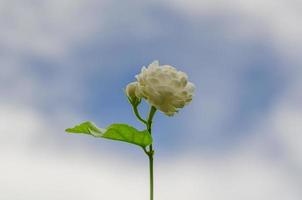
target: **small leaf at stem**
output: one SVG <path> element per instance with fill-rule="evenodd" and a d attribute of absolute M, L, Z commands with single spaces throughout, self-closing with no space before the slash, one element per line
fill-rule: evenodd
<path fill-rule="evenodd" d="M 151 144 L 152 144 L 152 137 L 147 130 L 140 131 L 131 126 L 130 126 L 126 124 L 113 124 L 104 129 L 99 128 L 91 122 L 88 121 L 81 124 L 74 126 L 76 127 L 66 129 L 66 132 L 70 133 L 74 133 L 91 135 L 95 137 L 99 137 L 108 139 L 121 141 L 126 142 L 137 145 L 142 147 L 146 147 Z"/>

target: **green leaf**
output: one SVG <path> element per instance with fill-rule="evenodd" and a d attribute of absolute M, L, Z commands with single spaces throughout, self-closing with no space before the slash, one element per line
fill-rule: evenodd
<path fill-rule="evenodd" d="M 142 147 L 145 147 L 151 144 L 152 144 L 152 138 L 148 131 L 147 130 L 141 131 L 138 130 L 133 127 L 126 124 L 113 124 L 104 129 L 99 128 L 91 122 L 87 121 L 72 128 L 69 128 L 65 130 L 66 132 L 71 133 L 86 134 L 91 135 L 95 137 L 99 137 L 114 140 L 122 141 L 138 145 Z"/>
<path fill-rule="evenodd" d="M 99 128 L 96 125 L 89 121 L 86 122 L 82 123 L 72 128 L 67 128 L 65 131 L 69 133 L 71 133 L 86 134 L 91 135 L 95 137 L 102 137 L 102 134 L 107 130 Z"/>

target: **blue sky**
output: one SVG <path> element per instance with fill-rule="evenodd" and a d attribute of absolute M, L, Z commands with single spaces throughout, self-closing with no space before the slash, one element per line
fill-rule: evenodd
<path fill-rule="evenodd" d="M 301 182 L 302 153 L 301 144 L 302 118 L 301 73 L 302 28 L 299 24 L 302 18 L 301 3 L 293 0 L 217 1 L 124 1 L 69 0 L 65 1 L 32 1 L 24 2 L 1 0 L 0 5 L 0 62 L 1 66 L 0 83 L 1 99 L 0 130 L 1 168 L 0 192 L 4 199 L 116 199 L 127 196 L 131 199 L 142 199 L 147 196 L 147 164 L 143 154 L 136 146 L 82 136 L 68 135 L 63 132 L 65 128 L 86 120 L 92 120 L 101 127 L 117 122 L 128 123 L 142 128 L 133 115 L 122 90 L 128 83 L 134 81 L 142 66 L 156 60 L 163 64 L 169 64 L 187 73 L 190 79 L 196 86 L 195 96 L 191 104 L 174 117 L 167 117 L 160 113 L 155 116 L 154 139 L 156 149 L 157 199 L 230 199 L 234 200 L 245 199 L 301 199 L 302 195 L 299 186 Z"/>

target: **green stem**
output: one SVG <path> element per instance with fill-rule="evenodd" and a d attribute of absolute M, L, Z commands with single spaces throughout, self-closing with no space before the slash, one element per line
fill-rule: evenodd
<path fill-rule="evenodd" d="M 150 200 L 154 200 L 154 174 L 153 165 L 154 161 L 153 156 L 154 156 L 154 152 L 152 144 L 151 143 L 148 150 L 145 148 L 143 148 L 144 152 L 145 152 L 149 159 L 149 166 L 150 184 Z M 132 104 L 134 113 L 138 119 L 139 120 L 146 125 L 148 131 L 152 136 L 152 128 L 153 118 L 157 110 L 154 106 L 151 106 L 148 118 L 149 119 L 145 120 L 139 114 L 137 106 Z"/>
<path fill-rule="evenodd" d="M 133 110 L 135 114 L 139 121 L 140 120 L 142 123 L 147 124 L 147 121 L 143 119 L 140 115 L 138 110 L 138 106 L 136 105 L 137 106 L 133 106 Z"/>
<path fill-rule="evenodd" d="M 149 160 L 149 164 L 150 182 L 150 200 L 153 200 L 154 198 L 154 181 L 153 164 L 153 160 L 154 152 L 152 144 L 149 147 L 148 156 Z M 152 128 L 153 118 L 156 112 L 156 109 L 153 105 L 150 110 L 149 116 L 147 122 L 147 128 L 148 132 L 152 135 Z"/>
<path fill-rule="evenodd" d="M 154 198 L 154 180 L 153 165 L 153 154 L 151 154 L 147 157 L 149 157 L 149 165 L 150 181 L 150 200 L 153 200 Z"/>

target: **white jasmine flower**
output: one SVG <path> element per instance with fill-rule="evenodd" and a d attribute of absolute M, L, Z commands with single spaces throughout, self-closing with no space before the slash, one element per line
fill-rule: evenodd
<path fill-rule="evenodd" d="M 131 83 L 131 86 L 129 86 L 129 94 L 137 96 L 139 98 L 145 98 L 147 102 L 153 106 L 167 115 L 170 116 L 174 115 L 178 110 L 186 105 L 191 102 L 193 96 L 194 90 L 194 84 L 188 81 L 188 76 L 183 72 L 177 70 L 173 67 L 169 65 L 164 65 L 160 66 L 158 61 L 155 61 L 147 67 L 142 67 L 141 73 L 136 76 L 137 82 Z"/>

